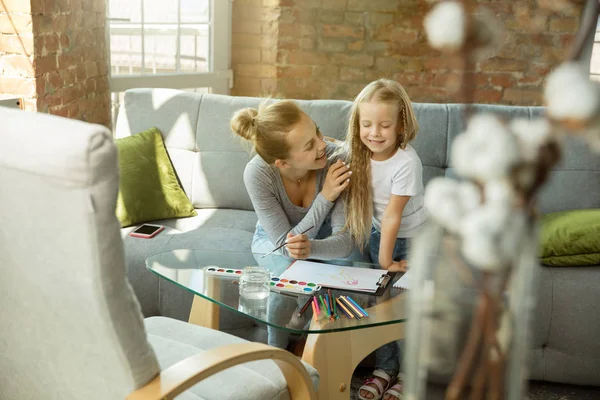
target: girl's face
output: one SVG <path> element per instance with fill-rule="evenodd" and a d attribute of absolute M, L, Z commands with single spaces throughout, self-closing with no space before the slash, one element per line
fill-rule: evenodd
<path fill-rule="evenodd" d="M 394 155 L 398 147 L 397 143 L 399 126 L 398 127 L 399 105 L 397 104 L 382 102 L 364 102 L 359 104 L 359 132 L 361 140 L 372 152 L 372 160 L 381 161 L 388 159 Z"/>
<path fill-rule="evenodd" d="M 290 145 L 290 150 L 288 158 L 285 161 L 287 165 L 294 168 L 304 170 L 315 170 L 325 168 L 327 164 L 326 149 L 326 144 L 320 131 L 310 117 L 303 113 L 301 119 L 287 135 L 286 139 Z"/>

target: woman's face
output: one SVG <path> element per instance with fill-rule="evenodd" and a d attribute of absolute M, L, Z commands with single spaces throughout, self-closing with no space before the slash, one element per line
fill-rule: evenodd
<path fill-rule="evenodd" d="M 289 166 L 297 169 L 310 170 L 315 170 L 325 168 L 327 164 L 326 149 L 326 144 L 320 131 L 310 117 L 303 113 L 300 120 L 287 135 L 286 138 L 290 146 L 290 151 L 288 157 L 285 161 Z"/>

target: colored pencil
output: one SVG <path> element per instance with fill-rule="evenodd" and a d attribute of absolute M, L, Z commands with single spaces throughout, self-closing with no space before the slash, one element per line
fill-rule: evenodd
<path fill-rule="evenodd" d="M 330 303 L 330 299 L 328 295 L 326 295 L 328 294 L 324 295 L 324 299 L 330 316 L 333 316 L 332 309 Z"/>
<path fill-rule="evenodd" d="M 330 312 L 331 315 L 330 318 L 331 321 L 335 321 L 336 317 L 337 317 L 334 311 L 333 305 L 332 301 L 331 293 L 328 295 L 326 295 Z"/>
<path fill-rule="evenodd" d="M 348 311 L 346 307 L 342 304 L 340 298 L 338 298 L 340 297 L 336 298 L 336 302 L 339 304 L 340 308 L 347 318 L 351 319 L 354 318 L 353 314 Z"/>
<path fill-rule="evenodd" d="M 342 300 L 342 302 L 348 309 L 357 319 L 361 319 L 363 317 L 361 313 L 343 296 L 338 297 Z"/>
<path fill-rule="evenodd" d="M 318 314 L 315 304 L 316 304 L 313 300 L 311 304 L 312 305 L 314 320 L 317 321 L 318 321 Z"/>
<path fill-rule="evenodd" d="M 309 305 L 312 301 L 312 298 L 309 298 L 298 313 L 298 317 L 301 317 L 306 310 L 308 309 Z"/>
<path fill-rule="evenodd" d="M 349 296 L 345 296 L 365 317 L 367 317 L 369 316 L 368 313 Z"/>
<path fill-rule="evenodd" d="M 319 298 L 321 306 L 323 309 L 323 310 L 327 317 L 329 317 L 329 314 L 327 310 L 327 306 L 326 306 L 323 298 L 322 295 L 319 295 Z"/>
<path fill-rule="evenodd" d="M 313 297 L 313 302 L 316 309 L 317 318 L 320 317 L 320 308 L 317 299 L 316 295 L 314 296 Z"/>
<path fill-rule="evenodd" d="M 337 312 L 337 308 L 336 303 L 337 303 L 335 298 L 335 294 L 333 292 L 332 297 L 332 302 L 335 316 L 336 316 L 337 319 L 338 317 Z"/>

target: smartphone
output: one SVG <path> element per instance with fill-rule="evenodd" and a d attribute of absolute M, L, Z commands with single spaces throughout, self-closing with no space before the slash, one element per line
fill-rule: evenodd
<path fill-rule="evenodd" d="M 155 236 L 164 229 L 164 226 L 148 224 L 143 224 L 130 233 L 130 236 L 134 237 L 143 238 L 151 238 Z"/>

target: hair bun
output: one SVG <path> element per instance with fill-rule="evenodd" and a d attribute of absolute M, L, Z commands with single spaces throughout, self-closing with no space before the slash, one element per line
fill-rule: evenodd
<path fill-rule="evenodd" d="M 254 141 L 256 137 L 258 129 L 257 119 L 258 117 L 258 111 L 253 108 L 245 108 L 236 112 L 233 117 L 230 124 L 231 128 L 233 132 L 247 140 Z"/>

